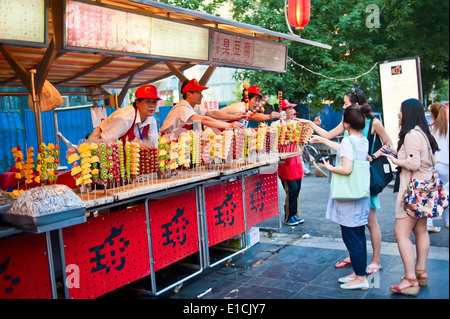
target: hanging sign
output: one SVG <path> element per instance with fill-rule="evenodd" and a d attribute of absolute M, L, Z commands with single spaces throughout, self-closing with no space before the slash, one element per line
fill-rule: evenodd
<path fill-rule="evenodd" d="M 0 43 L 17 44 L 31 46 L 46 46 L 48 38 L 48 10 L 46 7 L 46 0 L 0 0 Z"/>
<path fill-rule="evenodd" d="M 195 60 L 208 61 L 209 55 L 209 29 L 192 25 L 154 18 L 138 13 L 124 11 L 107 6 L 72 0 L 67 0 L 65 10 L 65 45 L 89 51 L 124 52 L 137 56 L 162 58 L 167 57 L 191 61 Z"/>
<path fill-rule="evenodd" d="M 219 66 L 233 66 L 251 69 L 279 72 L 286 72 L 287 48 L 285 44 L 257 39 L 244 37 L 224 32 L 214 31 L 212 38 L 213 40 L 211 56 L 211 64 Z"/>

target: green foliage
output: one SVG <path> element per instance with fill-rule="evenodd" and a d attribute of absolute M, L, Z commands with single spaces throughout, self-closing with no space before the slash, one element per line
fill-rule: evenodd
<path fill-rule="evenodd" d="M 448 99 L 448 89 L 443 88 L 448 81 L 448 1 L 416 1 L 372 0 L 368 1 L 352 0 L 329 1 L 325 0 L 312 0 L 311 5 L 311 21 L 302 32 L 293 31 L 304 38 L 331 45 L 333 49 L 329 50 L 295 42 L 289 42 L 288 57 L 314 71 L 330 77 L 341 79 L 357 76 L 366 72 L 377 62 L 399 58 L 419 56 L 421 60 L 422 83 L 424 94 L 430 91 L 434 83 L 438 92 L 447 93 L 444 99 Z M 343 93 L 352 87 L 360 87 L 373 102 L 380 102 L 380 90 L 378 68 L 354 82 L 331 80 L 311 73 L 288 61 L 287 73 L 281 74 L 253 71 L 243 71 L 235 77 L 241 80 L 249 79 L 251 84 L 257 84 L 265 94 L 275 95 L 280 89 L 285 97 L 295 104 L 301 101 L 309 102 L 313 114 L 322 109 L 322 100 L 331 100 L 335 110 L 341 109 L 343 102 Z M 234 0 L 234 20 L 261 26 L 278 32 L 289 33 L 284 14 L 284 0 L 264 0 L 258 1 Z M 376 4 L 380 9 L 380 28 L 368 28 L 365 23 L 371 13 L 365 11 L 368 4 Z"/>
<path fill-rule="evenodd" d="M 222 4 L 228 2 L 228 0 L 213 0 L 208 3 L 203 4 L 203 1 L 193 0 L 160 0 L 160 2 L 185 8 L 194 10 L 201 11 L 212 14 L 214 14 L 215 10 Z"/>

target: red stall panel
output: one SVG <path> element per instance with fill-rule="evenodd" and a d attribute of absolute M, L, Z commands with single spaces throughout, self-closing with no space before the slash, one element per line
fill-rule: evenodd
<path fill-rule="evenodd" d="M 238 180 L 208 187 L 204 189 L 208 234 L 208 243 L 210 247 L 218 243 L 245 232 L 245 227 L 242 191 L 242 180 Z"/>
<path fill-rule="evenodd" d="M 194 253 L 199 250 L 198 226 L 196 198 L 195 191 L 191 191 L 164 199 L 155 201 L 149 203 L 149 213 L 153 255 L 154 263 L 154 270 L 156 271 Z"/>
<path fill-rule="evenodd" d="M 67 278 L 66 282 L 70 298 L 95 298 L 150 274 L 150 265 L 147 227 L 144 204 L 124 210 L 103 215 L 90 219 L 85 223 L 63 229 L 63 238 Z"/>
<path fill-rule="evenodd" d="M 0 239 L 0 299 L 48 299 L 52 298 L 52 291 L 47 251 L 46 238 L 45 234 L 24 234 L 19 236 Z"/>
<path fill-rule="evenodd" d="M 244 181 L 245 187 L 246 219 L 247 217 L 247 229 L 248 229 L 261 222 L 279 215 L 278 197 L 277 188 L 277 173 L 273 174 L 255 174 L 245 177 Z"/>

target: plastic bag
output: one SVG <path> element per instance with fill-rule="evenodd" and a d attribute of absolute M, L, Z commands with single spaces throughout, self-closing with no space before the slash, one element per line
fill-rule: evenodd
<path fill-rule="evenodd" d="M 33 216 L 37 216 L 55 213 L 85 207 L 85 205 L 81 198 L 74 193 L 68 186 L 60 184 L 53 185 L 43 186 L 28 190 L 21 194 L 16 200 L 12 207 L 7 213 Z"/>

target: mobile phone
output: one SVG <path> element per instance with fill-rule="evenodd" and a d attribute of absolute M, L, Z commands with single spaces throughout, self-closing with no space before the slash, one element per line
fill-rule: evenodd
<path fill-rule="evenodd" d="M 325 156 L 319 159 L 319 162 L 325 163 L 325 161 L 330 159 L 330 158 L 329 154 L 328 156 Z"/>
<path fill-rule="evenodd" d="M 381 151 L 386 154 L 393 156 L 395 158 L 397 158 L 397 154 L 396 154 L 390 150 L 389 150 L 385 148 L 381 148 Z"/>

